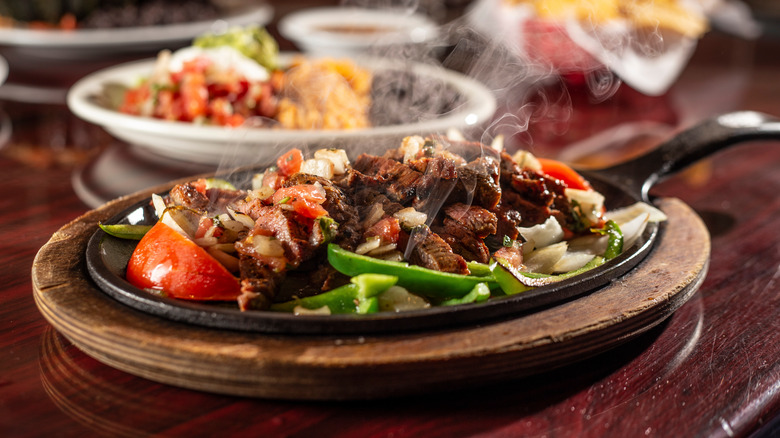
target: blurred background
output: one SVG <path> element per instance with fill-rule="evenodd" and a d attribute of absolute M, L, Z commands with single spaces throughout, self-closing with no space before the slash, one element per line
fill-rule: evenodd
<path fill-rule="evenodd" d="M 600 166 L 626 158 L 654 146 L 702 118 L 738 109 L 748 94 L 760 109 L 772 113 L 777 90 L 756 89 L 755 66 L 779 62 L 771 55 L 778 45 L 779 8 L 775 1 L 733 0 L 692 2 L 701 8 L 685 21 L 673 9 L 644 12 L 658 18 L 652 33 L 622 6 L 622 19 L 634 23 L 636 27 L 603 33 L 596 21 L 609 13 L 592 9 L 587 1 L 536 2 L 531 0 L 306 1 L 172 0 L 68 0 L 29 2 L 0 0 L 0 53 L 5 80 L 0 89 L 0 153 L 32 168 L 66 167 L 72 169 L 74 189 L 85 203 L 93 208 L 111 199 L 177 177 L 213 170 L 218 165 L 163 156 L 120 140 L 99 125 L 73 115 L 65 100 L 70 86 L 88 74 L 131 61 L 154 58 L 162 49 L 176 50 L 190 45 L 203 32 L 220 32 L 232 26 L 260 25 L 266 28 L 282 52 L 303 51 L 313 55 L 396 57 L 444 67 L 479 81 L 495 95 L 497 108 L 493 116 L 479 124 L 476 139 L 488 143 L 497 139 L 509 150 L 522 148 L 584 166 Z M 415 33 L 390 45 L 370 38 L 365 23 L 373 23 L 372 33 L 396 21 L 392 14 L 399 14 L 398 25 L 414 23 Z M 581 8 L 588 5 L 588 19 L 573 27 L 567 8 Z M 379 19 L 361 15 L 352 22 L 345 10 L 379 11 Z M 706 165 L 702 165 L 692 178 L 706 179 Z M 760 87 L 771 87 L 771 81 L 762 81 Z M 593 40 L 604 44 L 594 49 Z"/>

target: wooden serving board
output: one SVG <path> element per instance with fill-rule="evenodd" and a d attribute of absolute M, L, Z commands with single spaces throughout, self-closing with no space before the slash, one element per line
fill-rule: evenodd
<path fill-rule="evenodd" d="M 393 335 L 335 336 L 272 335 L 213 329 L 178 323 L 131 309 L 107 296 L 90 280 L 85 265 L 84 250 L 99 221 L 104 221 L 151 194 L 152 190 L 116 200 L 84 215 L 60 229 L 38 253 L 32 269 L 33 293 L 40 311 L 52 326 L 87 354 L 108 365 L 148 379 L 177 386 L 225 394 L 269 398 L 322 400 L 379 398 L 474 386 L 545 371 L 602 353 L 646 331 L 666 319 L 695 293 L 706 275 L 710 251 L 709 233 L 697 214 L 678 199 L 662 199 L 658 205 L 670 217 L 649 256 L 624 277 L 577 299 L 513 319 L 479 325 Z"/>

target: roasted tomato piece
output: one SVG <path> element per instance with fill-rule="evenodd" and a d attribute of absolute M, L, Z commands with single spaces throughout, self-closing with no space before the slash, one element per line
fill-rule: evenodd
<path fill-rule="evenodd" d="M 542 167 L 542 172 L 553 178 L 563 181 L 568 188 L 583 190 L 592 190 L 590 183 L 583 177 L 568 165 L 557 160 L 541 158 L 537 158 Z"/>
<path fill-rule="evenodd" d="M 240 293 L 239 281 L 222 265 L 201 247 L 166 224 L 158 221 L 139 242 L 128 263 L 126 279 L 137 287 L 164 291 L 168 295 L 175 298 L 191 300 L 209 300 L 224 301 L 235 300 Z"/>

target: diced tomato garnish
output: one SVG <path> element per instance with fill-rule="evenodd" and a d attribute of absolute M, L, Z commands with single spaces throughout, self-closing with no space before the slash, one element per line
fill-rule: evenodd
<path fill-rule="evenodd" d="M 537 158 L 541 165 L 543 173 L 553 178 L 560 180 L 569 188 L 583 190 L 592 190 L 592 187 L 587 180 L 569 166 L 559 161 L 545 158 Z"/>
<path fill-rule="evenodd" d="M 181 86 L 181 96 L 184 112 L 184 119 L 190 121 L 200 117 L 206 116 L 208 107 L 208 92 L 204 75 L 200 73 L 193 73 L 184 75 Z"/>
<path fill-rule="evenodd" d="M 140 107 L 144 102 L 150 98 L 150 89 L 147 82 L 137 88 L 128 90 L 124 96 L 124 100 L 119 109 L 121 112 L 129 114 L 138 115 L 140 112 Z"/>
<path fill-rule="evenodd" d="M 232 114 L 226 118 L 223 124 L 226 126 L 234 127 L 238 127 L 244 124 L 245 120 L 246 120 L 245 117 L 239 114 Z"/>
<path fill-rule="evenodd" d="M 157 222 L 139 242 L 128 263 L 126 278 L 132 284 L 138 287 L 164 291 L 169 296 L 181 299 L 202 300 L 235 300 L 240 293 L 240 285 L 238 280 L 203 248 L 162 222 Z"/>
<path fill-rule="evenodd" d="M 195 189 L 198 192 L 204 195 L 206 195 L 207 187 L 207 181 L 205 178 L 201 178 L 191 183 L 193 184 L 192 185 Z"/>
<path fill-rule="evenodd" d="M 290 187 L 282 188 L 277 190 L 272 197 L 274 205 L 283 204 L 291 205 L 295 212 L 305 217 L 314 218 L 327 215 L 327 211 L 321 205 L 326 199 L 321 189 L 311 185 L 298 185 Z"/>
<path fill-rule="evenodd" d="M 299 172 L 303 159 L 303 154 L 299 149 L 295 148 L 282 155 L 277 161 L 278 172 L 285 177 L 293 174 Z"/>
<path fill-rule="evenodd" d="M 365 232 L 364 236 L 366 237 L 379 236 L 383 244 L 394 243 L 398 243 L 400 231 L 401 231 L 400 225 L 398 220 L 391 216 L 387 216 L 373 225 Z"/>

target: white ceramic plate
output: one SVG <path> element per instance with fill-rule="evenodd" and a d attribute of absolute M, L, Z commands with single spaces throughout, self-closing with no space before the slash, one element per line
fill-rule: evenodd
<path fill-rule="evenodd" d="M 496 101 L 492 92 L 479 82 L 458 73 L 435 66 L 416 63 L 407 63 L 408 70 L 420 76 L 440 80 L 455 88 L 461 97 L 461 104 L 452 111 L 435 119 L 406 124 L 382 126 L 352 130 L 282 130 L 263 128 L 230 128 L 200 125 L 184 122 L 173 122 L 123 114 L 110 107 L 100 97 L 106 84 L 132 85 L 139 79 L 150 74 L 155 60 L 143 60 L 114 67 L 94 73 L 78 81 L 70 90 L 67 97 L 68 108 L 78 116 L 90 122 L 100 125 L 114 136 L 131 144 L 147 148 L 163 156 L 191 162 L 214 164 L 250 164 L 276 155 L 278 148 L 317 146 L 349 148 L 353 146 L 366 147 L 371 143 L 388 139 L 399 140 L 404 136 L 415 134 L 443 133 L 452 128 L 465 131 L 489 119 L 496 109 Z M 355 62 L 374 71 L 403 69 L 405 65 L 397 60 L 385 60 L 364 58 Z M 286 53 L 281 58 L 282 65 L 292 56 Z"/>
<path fill-rule="evenodd" d="M 429 41 L 438 35 L 437 25 L 424 15 L 407 13 L 402 10 L 375 9 L 340 7 L 327 7 L 325 8 L 312 8 L 293 13 L 282 18 L 279 24 L 279 30 L 282 35 L 295 42 L 301 50 L 311 53 L 338 55 L 356 54 L 373 47 L 382 47 L 393 44 L 415 44 Z"/>
<path fill-rule="evenodd" d="M 0 45 L 14 48 L 41 58 L 64 59 L 76 55 L 87 58 L 97 57 L 108 53 L 113 54 L 124 51 L 136 52 L 150 48 L 161 49 L 174 42 L 186 42 L 203 33 L 232 25 L 267 24 L 273 18 L 273 8 L 269 5 L 260 5 L 244 11 L 224 16 L 217 20 L 207 20 L 195 22 L 155 26 L 110 28 L 111 29 L 79 29 L 71 31 L 25 29 L 13 28 L 0 28 Z"/>

